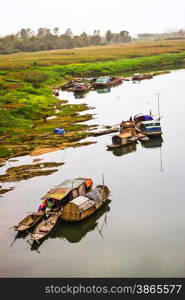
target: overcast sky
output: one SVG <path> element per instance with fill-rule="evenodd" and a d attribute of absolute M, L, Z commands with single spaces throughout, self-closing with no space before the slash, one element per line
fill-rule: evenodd
<path fill-rule="evenodd" d="M 138 33 L 149 32 L 153 33 L 158 32 L 163 32 L 169 29 L 174 29 L 185 28 L 185 0 L 0 0 L 1 7 L 0 14 L 0 36 L 16 32 L 23 28 L 29 28 L 36 30 L 40 27 L 45 27 L 50 28 L 59 27 L 62 34 L 69 26 L 74 34 L 78 34 L 85 31 L 90 35 L 95 29 L 100 30 L 102 34 L 109 29 L 113 32 L 119 32 L 122 30 L 128 30 L 132 35 Z"/>

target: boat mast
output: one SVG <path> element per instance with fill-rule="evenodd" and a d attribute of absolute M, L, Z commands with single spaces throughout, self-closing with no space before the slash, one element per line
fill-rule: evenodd
<path fill-rule="evenodd" d="M 159 93 L 157 93 L 158 101 L 158 117 L 160 121 L 160 108 L 159 97 Z"/>

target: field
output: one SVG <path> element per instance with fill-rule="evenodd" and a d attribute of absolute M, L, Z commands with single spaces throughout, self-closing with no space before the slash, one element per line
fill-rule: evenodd
<path fill-rule="evenodd" d="M 84 63 L 108 61 L 112 60 L 123 59 L 128 59 L 132 58 L 153 56 L 166 53 L 178 53 L 185 50 L 185 40 L 179 41 L 168 41 L 146 42 L 134 42 L 126 44 L 120 44 L 101 46 L 92 46 L 84 48 L 80 48 L 63 50 L 56 50 L 37 52 L 12 54 L 10 55 L 0 55 L 0 69 L 9 70 L 19 69 L 23 69 L 28 68 L 34 66 L 45 66 L 62 65 L 78 63 Z"/>
<path fill-rule="evenodd" d="M 109 74 L 128 76 L 136 72 L 157 71 L 181 68 L 185 67 L 185 41 L 165 41 L 122 44 L 62 50 L 48 51 L 29 53 L 22 53 L 7 55 L 0 55 L 0 141 L 1 145 L 0 154 L 0 158 L 5 158 L 19 155 L 28 154 L 36 148 L 60 146 L 58 147 L 63 147 L 63 143 L 70 145 L 89 135 L 87 126 L 76 123 L 90 119 L 92 116 L 88 114 L 81 116 L 77 113 L 88 108 L 86 105 L 71 105 L 65 104 L 61 106 L 59 102 L 53 95 L 53 88 L 60 85 L 67 80 L 76 76 L 80 77 L 108 75 Z M 54 137 L 53 133 L 53 129 L 60 126 L 67 130 L 67 134 L 62 138 Z M 56 118 L 46 122 L 46 117 L 55 115 Z M 47 134 L 47 138 L 43 137 Z"/>

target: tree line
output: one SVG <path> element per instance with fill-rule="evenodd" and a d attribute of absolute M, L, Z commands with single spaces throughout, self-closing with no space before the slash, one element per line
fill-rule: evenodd
<path fill-rule="evenodd" d="M 59 34 L 59 28 L 55 27 L 54 29 L 40 28 L 35 32 L 29 28 L 23 28 L 15 34 L 11 34 L 0 38 L 0 54 L 8 54 L 20 52 L 28 52 L 49 50 L 56 49 L 68 49 L 78 47 L 84 47 L 92 45 L 100 45 L 114 43 L 121 43 L 130 42 L 132 39 L 128 31 L 123 30 L 118 33 L 113 33 L 109 29 L 103 37 L 100 33 L 100 30 L 94 30 L 93 35 L 88 35 L 85 31 L 79 35 L 74 35 L 69 27 L 63 34 Z"/>

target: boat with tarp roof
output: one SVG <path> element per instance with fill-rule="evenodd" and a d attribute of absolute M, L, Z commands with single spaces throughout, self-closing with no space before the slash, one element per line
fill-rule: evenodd
<path fill-rule="evenodd" d="M 146 136 L 150 138 L 155 137 L 161 136 L 162 134 L 161 126 L 160 122 L 160 118 L 154 120 L 152 116 L 149 115 L 139 114 L 134 117 L 135 125 L 135 127 L 138 133 L 141 133 Z"/>
<path fill-rule="evenodd" d="M 42 197 L 42 201 L 38 208 L 37 212 L 33 212 L 33 213 L 29 215 L 21 221 L 20 221 L 18 225 L 14 226 L 15 230 L 20 231 L 26 231 L 31 228 L 44 218 L 46 215 L 54 215 L 62 209 L 66 203 L 78 196 L 91 190 L 93 183 L 92 179 L 88 178 L 77 178 L 73 179 L 68 179 L 64 181 L 60 184 L 48 192 Z"/>

